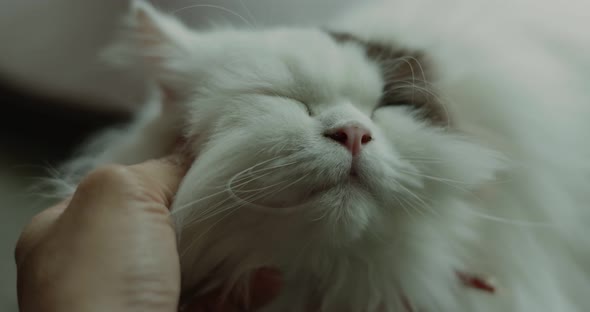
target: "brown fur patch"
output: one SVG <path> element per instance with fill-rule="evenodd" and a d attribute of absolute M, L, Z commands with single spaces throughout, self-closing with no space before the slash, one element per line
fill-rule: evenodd
<path fill-rule="evenodd" d="M 327 32 L 335 41 L 341 44 L 355 44 L 361 46 L 365 51 L 368 58 L 380 66 L 384 80 L 383 92 L 377 107 L 384 106 L 410 106 L 417 109 L 425 118 L 435 124 L 448 125 L 448 117 L 443 105 L 439 100 L 433 89 L 429 80 L 431 73 L 425 55 L 421 52 L 411 51 L 382 43 L 364 40 L 347 33 Z"/>

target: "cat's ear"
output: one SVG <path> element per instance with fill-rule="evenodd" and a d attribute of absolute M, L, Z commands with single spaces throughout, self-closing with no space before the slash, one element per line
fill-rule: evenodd
<path fill-rule="evenodd" d="M 190 80 L 190 65 L 191 47 L 195 44 L 196 34 L 185 26 L 174 16 L 160 12 L 144 0 L 133 0 L 131 5 L 122 30 L 116 42 L 106 50 L 103 56 L 111 63 L 129 65 L 138 65 L 167 93 L 179 93 L 184 91 L 186 82 Z"/>

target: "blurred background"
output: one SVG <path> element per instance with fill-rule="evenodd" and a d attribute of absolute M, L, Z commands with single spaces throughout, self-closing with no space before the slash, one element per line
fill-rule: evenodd
<path fill-rule="evenodd" d="M 0 311 L 17 312 L 13 248 L 21 229 L 35 213 L 50 203 L 31 190 L 31 185 L 46 174 L 48 169 L 65 160 L 88 135 L 105 127 L 124 122 L 141 106 L 144 90 L 141 76 L 132 72 L 119 72 L 100 63 L 96 55 L 113 37 L 119 22 L 127 9 L 129 1 L 115 0 L 1 0 L 0 6 Z M 191 26 L 198 27 L 214 21 L 226 21 L 236 25 L 267 26 L 281 24 L 318 24 L 352 4 L 355 0 L 157 0 L 151 2 L 163 11 L 174 14 Z"/>

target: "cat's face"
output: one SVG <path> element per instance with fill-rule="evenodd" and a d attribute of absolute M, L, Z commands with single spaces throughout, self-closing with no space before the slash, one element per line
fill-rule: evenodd
<path fill-rule="evenodd" d="M 489 154 L 476 145 L 463 140 L 449 129 L 449 118 L 443 104 L 435 96 L 421 55 L 358 40 L 351 36 L 314 29 L 254 31 L 222 31 L 203 34 L 189 32 L 171 20 L 156 16 L 160 24 L 151 24 L 146 28 L 161 27 L 158 34 L 168 34 L 167 38 L 149 42 L 172 42 L 156 60 L 163 84 L 182 93 L 174 109 L 181 112 L 184 132 L 197 157 L 180 189 L 173 210 L 182 228 L 180 247 L 193 262 L 205 248 L 222 262 L 232 254 L 250 261 L 286 264 L 290 260 L 281 258 L 281 250 L 338 249 L 365 243 L 377 237 L 404 241 L 408 226 L 425 214 L 445 214 L 437 209 L 436 200 L 460 191 L 444 181 L 462 181 L 467 185 L 476 184 L 490 175 L 490 167 L 477 167 L 488 160 Z M 465 161 L 466 153 L 472 159 Z"/>
<path fill-rule="evenodd" d="M 294 214 L 305 215 L 309 222 L 324 227 L 326 239 L 348 240 L 358 238 L 371 223 L 389 214 L 414 207 L 399 207 L 398 197 L 422 185 L 415 166 L 407 158 L 415 155 L 403 153 L 403 137 L 409 126 L 420 128 L 422 121 L 416 121 L 410 104 L 398 106 L 381 101 L 385 82 L 380 65 L 368 58 L 363 47 L 357 44 L 340 44 L 328 34 L 313 30 L 293 31 L 284 30 L 271 32 L 227 33 L 211 39 L 231 53 L 214 54 L 211 63 L 220 64 L 198 74 L 205 78 L 194 94 L 186 103 L 192 117 L 188 118 L 189 140 L 194 140 L 198 155 L 194 166 L 195 180 L 204 180 L 210 187 L 202 188 L 200 181 L 192 183 L 190 201 L 196 192 L 203 195 L 225 190 L 233 198 L 226 204 L 258 214 L 281 215 Z M 405 198 L 405 205 L 417 204 L 415 199 Z M 409 87 L 407 81 L 400 81 L 401 86 Z M 198 217 L 200 209 L 195 208 L 194 216 Z M 397 101 L 412 101 L 401 97 Z"/>
<path fill-rule="evenodd" d="M 402 77 L 403 73 L 412 73 L 405 67 L 417 64 L 407 60 L 411 55 L 394 56 L 398 63 L 381 64 L 367 55 L 366 47 L 356 42 L 339 42 L 333 35 L 317 30 L 277 30 L 262 32 L 226 32 L 199 38 L 205 46 L 222 46 L 222 52 L 197 57 L 209 57 L 206 63 L 219 65 L 197 70 L 196 76 L 202 77 L 185 103 L 190 115 L 186 120 L 189 139 L 199 154 L 179 196 L 178 206 L 188 205 L 191 211 L 183 223 L 206 217 L 212 204 L 224 200 L 216 209 L 241 210 L 250 214 L 289 219 L 325 243 L 341 244 L 357 239 L 382 219 L 403 219 L 407 210 L 424 209 L 417 191 L 424 185 L 418 168 L 410 159 L 422 156 L 407 145 L 426 145 L 431 132 L 436 132 L 432 122 L 419 116 L 411 100 L 425 101 L 423 90 L 416 90 L 415 99 L 411 98 L 412 77 Z M 190 204 L 190 202 L 217 192 L 223 192 L 215 200 Z M 399 80 L 387 88 L 384 66 L 389 66 L 391 76 Z M 426 138 L 420 138 L 421 127 L 427 133 Z"/>

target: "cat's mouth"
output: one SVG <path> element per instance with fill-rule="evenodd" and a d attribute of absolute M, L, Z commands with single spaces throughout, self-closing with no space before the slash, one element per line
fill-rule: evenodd
<path fill-rule="evenodd" d="M 267 179 L 254 178 L 247 182 L 241 182 L 229 183 L 233 187 L 228 188 L 231 197 L 236 201 L 246 206 L 260 208 L 260 210 L 281 211 L 294 210 L 312 205 L 326 196 L 337 193 L 343 194 L 367 188 L 366 178 L 358 159 L 353 159 L 347 164 L 343 163 L 331 168 L 332 174 L 325 174 L 323 169 L 324 174 L 298 172 L 294 174 L 279 175 L 275 178 Z"/>
<path fill-rule="evenodd" d="M 352 166 L 349 171 L 348 175 L 343 176 L 339 181 L 331 183 L 323 184 L 313 188 L 308 195 L 306 200 L 310 200 L 317 197 L 336 189 L 345 190 L 353 188 L 365 187 L 364 186 L 363 180 L 356 167 Z"/>
<path fill-rule="evenodd" d="M 355 179 L 353 180 L 359 179 L 358 168 L 357 169 L 358 165 L 355 163 L 357 162 L 353 160 L 351 164 L 350 171 L 349 169 L 349 174 L 347 178 L 350 179 Z"/>

